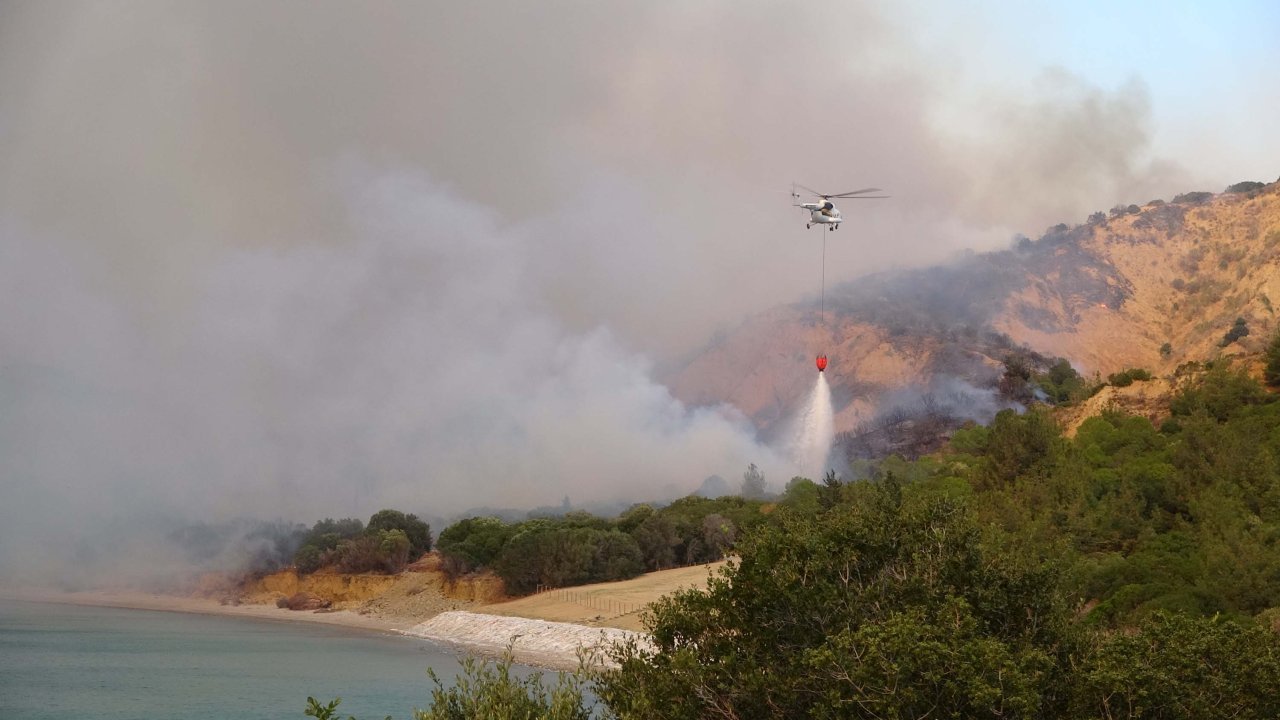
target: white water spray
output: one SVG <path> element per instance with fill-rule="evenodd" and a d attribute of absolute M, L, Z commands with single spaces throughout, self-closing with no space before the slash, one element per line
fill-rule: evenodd
<path fill-rule="evenodd" d="M 833 440 L 834 424 L 831 392 L 824 373 L 818 372 L 816 383 L 805 405 L 796 419 L 788 452 L 797 469 L 798 474 L 819 482 L 827 472 L 828 458 Z"/>

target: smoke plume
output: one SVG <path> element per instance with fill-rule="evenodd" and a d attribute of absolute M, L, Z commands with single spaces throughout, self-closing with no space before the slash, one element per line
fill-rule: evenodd
<path fill-rule="evenodd" d="M 912 14 L 868 3 L 766 4 L 546 3 L 140 2 L 14 2 L 0 9 L 0 574 L 76 555 L 90 537 L 125 540 L 193 521 L 361 516 L 385 506 L 432 515 L 499 500 L 506 505 L 653 497 L 657 488 L 691 489 L 710 474 L 734 477 L 753 461 L 778 485 L 794 474 L 731 408 L 686 408 L 651 378 L 654 363 L 670 363 L 753 312 L 813 292 L 813 242 L 786 196 L 792 180 L 833 192 L 878 184 L 894 198 L 850 205 L 827 261 L 833 283 L 902 262 L 925 263 L 967 246 L 986 248 L 1105 206 L 1185 190 L 1177 166 L 1153 157 L 1151 108 L 1138 81 L 1113 91 L 1059 73 L 1037 97 L 957 103 L 954 81 L 914 31 Z M 942 121 L 958 108 L 971 109 L 962 125 Z"/>

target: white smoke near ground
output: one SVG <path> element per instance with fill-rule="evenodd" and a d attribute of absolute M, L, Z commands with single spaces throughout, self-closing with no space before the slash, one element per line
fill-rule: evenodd
<path fill-rule="evenodd" d="M 896 388 L 886 392 L 878 398 L 872 424 L 894 416 L 909 416 L 938 415 L 957 420 L 968 420 L 982 424 L 989 423 L 1001 409 L 1011 408 L 1021 411 L 1025 409 L 1020 405 L 1003 401 L 993 387 L 980 387 L 965 379 L 948 375 L 936 375 L 925 385 Z"/>
<path fill-rule="evenodd" d="M 344 199 L 350 206 L 353 241 L 337 245 L 239 251 L 212 265 L 191 293 L 183 324 L 170 333 L 140 332 L 109 299 L 81 292 L 71 264 L 50 255 L 71 287 L 40 313 L 6 313 L 5 336 L 29 351 L 23 364 L 4 367 L 7 427 L 2 439 L 12 482 L 2 519 L 7 549 L 37 542 L 49 557 L 74 554 L 79 542 L 75 528 L 102 530 L 144 522 L 162 531 L 184 518 L 220 521 L 256 507 L 293 520 L 368 513 L 385 506 L 442 514 L 487 501 L 520 508 L 557 503 L 567 493 L 575 504 L 646 500 L 691 492 L 708 474 L 735 475 L 753 461 L 774 478 L 793 475 L 788 462 L 756 441 L 751 423 L 731 408 L 687 408 L 652 379 L 649 361 L 629 350 L 606 328 L 575 333 L 549 311 L 552 287 L 537 269 L 537 239 L 528 228 L 503 225 L 493 211 L 458 197 L 422 174 L 346 168 Z M 10 308 L 46 296 L 9 263 L 0 298 Z M 141 554 L 151 568 L 168 567 L 154 548 Z M 5 249 L 43 247 L 9 237 Z"/>

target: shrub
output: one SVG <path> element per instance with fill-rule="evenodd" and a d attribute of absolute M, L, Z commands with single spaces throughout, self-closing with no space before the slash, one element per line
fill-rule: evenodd
<path fill-rule="evenodd" d="M 379 546 L 379 552 L 382 556 L 383 568 L 390 573 L 397 573 L 405 568 L 411 549 L 411 543 L 404 531 L 398 529 L 379 531 L 377 537 Z"/>
<path fill-rule="evenodd" d="M 1170 403 L 1171 413 L 1176 416 L 1192 416 L 1202 414 L 1220 422 L 1224 422 L 1242 413 L 1248 407 L 1267 403 L 1273 399 L 1258 382 L 1243 371 L 1232 370 L 1227 363 L 1218 363 L 1208 369 L 1204 376 L 1196 382 L 1190 384 L 1173 397 Z"/>
<path fill-rule="evenodd" d="M 381 551 L 379 538 L 371 535 L 364 535 L 359 537 L 342 541 L 333 553 L 335 563 L 340 571 L 346 573 L 360 573 L 382 571 L 385 567 L 384 557 Z"/>
<path fill-rule="evenodd" d="M 441 532 L 437 545 L 444 562 L 444 571 L 452 577 L 490 566 L 500 554 L 514 532 L 514 527 L 495 517 L 465 518 Z"/>
<path fill-rule="evenodd" d="M 1231 194 L 1238 194 L 1247 193 L 1264 188 L 1265 186 L 1263 183 L 1255 181 L 1244 181 L 1228 186 L 1224 192 Z"/>
<path fill-rule="evenodd" d="M 1277 331 L 1266 351 L 1265 356 L 1267 361 L 1264 370 L 1264 379 L 1267 385 L 1274 387 L 1280 386 L 1280 331 Z"/>
<path fill-rule="evenodd" d="M 366 530 L 371 533 L 394 530 L 401 530 L 410 542 L 409 552 L 416 558 L 431 549 L 431 535 L 429 525 L 413 514 L 406 514 L 397 510 L 385 509 L 374 514 L 370 519 Z"/>
<path fill-rule="evenodd" d="M 509 652 L 499 661 L 484 660 L 468 657 L 461 660 L 462 674 L 448 687 L 430 667 L 427 673 L 433 684 L 430 705 L 424 710 L 415 710 L 415 720 L 473 720 L 479 718 L 491 718 L 507 720 L 590 720 L 595 717 L 586 689 L 589 677 L 587 673 L 557 673 L 555 684 L 546 681 L 541 670 L 521 677 L 513 671 L 514 661 Z M 341 720 L 337 710 L 341 697 L 322 705 L 313 697 L 308 697 L 304 715 L 321 720 Z"/>
<path fill-rule="evenodd" d="M 1047 372 L 1033 375 L 1035 380 L 1050 402 L 1057 404 L 1075 401 L 1082 398 L 1087 384 L 1067 359 L 1059 358 L 1049 368 Z"/>
<path fill-rule="evenodd" d="M 1274 718 L 1280 715 L 1280 697 L 1275 690 L 1280 684 L 1280 657 L 1273 632 L 1255 625 L 1237 624 L 1220 617 L 1204 618 L 1160 612 L 1143 622 L 1136 632 L 1117 633 L 1100 638 L 1095 647 L 1084 660 L 1074 680 L 1075 717 L 1142 718 Z"/>
<path fill-rule="evenodd" d="M 294 564 L 300 573 L 308 574 L 315 571 L 335 558 L 337 548 L 344 541 L 364 534 L 364 525 L 359 519 L 349 518 L 338 520 L 327 518 L 316 523 L 306 535 L 301 546 L 295 553 L 293 559 Z"/>
<path fill-rule="evenodd" d="M 508 592 L 522 594 L 533 592 L 538 586 L 561 587 L 590 583 L 626 579 L 640 574 L 644 568 L 642 553 L 634 538 L 620 531 L 568 526 L 548 520 L 534 520 L 521 524 L 493 565 L 493 571 L 501 577 Z"/>
<path fill-rule="evenodd" d="M 1108 383 L 1115 387 L 1126 387 L 1137 381 L 1147 381 L 1153 379 L 1150 372 L 1141 368 L 1131 368 L 1108 376 Z"/>
<path fill-rule="evenodd" d="M 740 560 L 711 581 L 707 591 L 684 591 L 658 601 L 651 607 L 651 646 L 627 645 L 615 651 L 621 669 L 600 676 L 596 692 L 618 718 L 895 717 L 1043 717 L 1067 697 L 1061 672 L 1073 642 L 1056 566 L 1011 556 L 985 541 L 981 529 L 962 502 L 911 489 L 888 477 L 881 483 L 859 483 L 857 501 L 844 512 L 827 512 L 813 519 L 784 517 L 779 526 L 765 525 L 739 545 Z"/>
<path fill-rule="evenodd" d="M 297 551 L 294 557 L 294 565 L 299 573 L 308 574 L 312 573 L 319 569 L 323 564 L 323 553 L 320 549 L 313 545 L 305 545 Z"/>
<path fill-rule="evenodd" d="M 1200 204 L 1212 199 L 1213 193 L 1205 191 L 1197 191 L 1176 195 L 1171 202 L 1177 204 L 1185 203 L 1186 204 Z"/>
<path fill-rule="evenodd" d="M 1244 318 L 1238 317 L 1231 328 L 1225 333 L 1220 344 L 1221 347 L 1225 347 L 1241 338 L 1249 335 L 1250 331 Z"/>

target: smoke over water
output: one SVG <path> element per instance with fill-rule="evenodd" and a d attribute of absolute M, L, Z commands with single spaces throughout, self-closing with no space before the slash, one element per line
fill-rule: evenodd
<path fill-rule="evenodd" d="M 834 416 L 831 391 L 824 372 L 819 372 L 811 393 L 795 419 L 787 452 L 801 475 L 819 481 L 827 473 L 834 432 Z"/>

